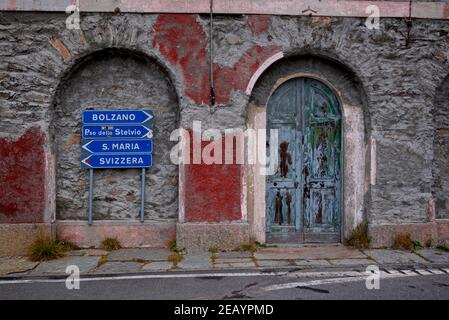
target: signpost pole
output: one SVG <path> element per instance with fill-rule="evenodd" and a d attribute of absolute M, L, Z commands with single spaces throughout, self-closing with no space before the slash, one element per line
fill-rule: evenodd
<path fill-rule="evenodd" d="M 92 211 L 93 185 L 93 169 L 90 169 L 89 172 L 89 191 L 88 210 L 88 225 L 92 225 L 93 218 Z"/>
<path fill-rule="evenodd" d="M 145 168 L 142 168 L 141 175 L 141 203 L 140 218 L 140 222 L 143 223 L 144 223 L 144 212 L 145 194 Z"/>

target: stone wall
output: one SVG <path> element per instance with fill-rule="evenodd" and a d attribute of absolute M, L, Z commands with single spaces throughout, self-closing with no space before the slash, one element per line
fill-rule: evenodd
<path fill-rule="evenodd" d="M 357 76 L 366 96 L 369 122 L 366 128 L 369 138 L 376 140 L 375 175 L 365 203 L 365 213 L 372 224 L 388 224 L 426 222 L 432 205 L 435 120 L 433 109 L 436 92 L 449 72 L 449 25 L 447 21 L 414 19 L 410 33 L 403 19 L 381 19 L 381 30 L 367 30 L 361 18 L 217 15 L 213 37 L 214 53 L 214 72 L 217 108 L 212 115 L 209 109 L 209 40 L 207 15 L 145 14 L 81 14 L 81 30 L 65 29 L 66 14 L 1 12 L 0 17 L 0 140 L 1 164 L 0 222 L 46 221 L 55 215 L 60 218 L 83 219 L 86 193 L 86 178 L 80 175 L 77 156 L 80 108 L 92 103 L 108 106 L 110 99 L 100 96 L 102 89 L 118 104 L 125 103 L 117 97 L 129 97 L 128 101 L 163 107 L 161 132 L 166 132 L 175 124 L 177 111 L 182 126 L 190 130 L 193 120 L 203 120 L 203 129 L 245 127 L 249 97 L 245 92 L 248 83 L 254 73 L 266 59 L 279 52 L 292 58 L 304 54 L 321 56 L 338 62 Z M 230 173 L 223 167 L 208 171 L 205 165 L 189 165 L 183 167 L 181 210 L 189 203 L 186 217 L 201 209 L 205 199 L 209 199 L 208 211 L 223 221 L 234 220 L 234 209 L 240 210 L 242 203 L 239 194 L 220 188 L 216 181 L 238 181 L 239 170 Z M 126 172 L 106 172 L 99 174 L 95 209 L 100 219 L 133 219 L 138 188 L 137 172 L 131 170 Z M 176 202 L 164 202 L 175 197 L 175 175 L 172 166 L 148 174 L 147 218 L 156 220 L 176 219 Z M 85 60 L 94 53 L 109 48 L 119 48 L 136 52 L 153 62 L 143 62 L 128 55 L 108 55 Z M 192 194 L 188 188 L 192 179 L 201 174 L 201 183 Z M 160 182 L 155 202 L 151 197 L 151 185 Z M 34 183 L 29 189 L 21 189 L 25 183 L 24 176 Z M 169 147 L 168 137 L 161 137 L 159 145 Z M 117 190 L 116 200 L 108 201 L 108 195 Z M 232 206 L 224 209 L 219 199 L 224 199 Z M 25 148 L 28 140 L 39 147 Z M 157 89 L 136 89 L 135 84 Z M 149 74 L 137 76 L 140 70 L 147 70 Z M 34 159 L 34 163 L 23 162 L 25 158 Z M 125 213 L 132 202 L 132 213 Z"/>

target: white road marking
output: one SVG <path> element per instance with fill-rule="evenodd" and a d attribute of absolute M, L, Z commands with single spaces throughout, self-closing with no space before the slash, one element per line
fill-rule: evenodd
<path fill-rule="evenodd" d="M 360 271 L 331 271 L 311 272 L 303 271 L 291 272 L 283 271 L 281 272 L 247 272 L 225 273 L 213 273 L 159 274 L 113 276 L 109 277 L 102 276 L 85 278 L 81 277 L 80 281 L 84 282 L 103 281 L 153 279 L 188 278 L 194 278 L 233 277 L 269 276 L 278 276 L 302 278 L 321 277 L 330 277 L 329 279 L 313 280 L 309 281 L 295 282 L 274 285 L 263 288 L 266 291 L 293 288 L 299 286 L 308 286 L 332 283 L 340 283 L 366 280 L 368 274 Z M 432 272 L 420 269 L 415 271 L 411 270 L 401 270 L 401 272 L 394 270 L 389 270 L 390 274 L 383 271 L 380 274 L 381 278 L 393 278 L 414 276 L 427 275 L 432 275 L 445 274 L 441 270 L 449 274 L 449 269 L 431 269 Z M 6 280 L 0 280 L 0 285 L 5 284 L 21 284 L 44 283 L 65 283 L 66 277 L 59 279 L 28 279 Z"/>
<path fill-rule="evenodd" d="M 383 271 L 385 270 L 380 270 L 380 276 L 383 277 L 389 277 L 387 276 L 402 274 L 399 271 L 395 270 L 389 270 Z"/>
<path fill-rule="evenodd" d="M 415 274 L 417 273 L 412 270 L 399 270 L 402 272 L 407 275 L 417 275 Z"/>
<path fill-rule="evenodd" d="M 212 273 L 190 274 L 158 274 L 126 276 L 98 277 L 80 278 L 80 281 L 84 282 L 93 281 L 124 280 L 154 279 L 165 278 L 189 278 L 212 277 L 237 277 L 260 276 L 281 276 L 286 274 L 288 272 L 249 272 L 245 273 Z M 37 283 L 54 283 L 65 282 L 66 278 L 61 279 L 30 279 L 8 280 L 0 280 L 0 284 L 14 284 Z"/>
<path fill-rule="evenodd" d="M 431 275 L 432 273 L 426 270 L 422 269 L 416 269 L 415 271 L 421 275 Z"/>
<path fill-rule="evenodd" d="M 297 272 L 291 272 L 286 275 L 288 277 L 298 277 L 296 278 L 303 277 L 329 277 L 327 276 L 336 277 L 349 277 L 366 276 L 366 272 L 354 271 L 333 271 L 311 272 L 307 272 L 299 271 Z"/>
<path fill-rule="evenodd" d="M 433 274 L 438 274 L 436 275 L 442 274 L 446 274 L 442 271 L 437 269 L 429 269 L 427 270 Z"/>
<path fill-rule="evenodd" d="M 299 287 L 308 286 L 313 286 L 325 284 L 344 283 L 349 282 L 362 281 L 366 279 L 366 276 L 362 276 L 358 277 L 338 278 L 325 279 L 299 282 L 286 283 L 277 285 L 273 285 L 261 288 L 265 291 L 270 291 L 288 289 Z"/>
<path fill-rule="evenodd" d="M 305 286 L 313 286 L 325 284 L 334 284 L 352 282 L 361 281 L 365 281 L 368 275 L 363 276 L 353 277 L 336 278 L 316 280 L 307 281 L 299 282 L 286 283 L 275 285 L 273 285 L 262 288 L 262 290 L 267 291 L 279 290 L 288 289 Z M 390 278 L 388 279 L 396 278 L 407 277 L 420 276 L 416 273 L 410 274 L 403 274 L 398 272 L 393 274 L 384 273 L 383 277 L 381 274 L 381 279 Z"/>

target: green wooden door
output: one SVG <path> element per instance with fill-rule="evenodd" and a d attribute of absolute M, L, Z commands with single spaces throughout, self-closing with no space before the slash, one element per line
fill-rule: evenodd
<path fill-rule="evenodd" d="M 266 226 L 268 242 L 340 242 L 341 207 L 341 161 L 341 119 L 339 103 L 336 97 L 330 89 L 320 81 L 309 78 L 296 78 L 283 83 L 272 95 L 267 106 L 267 133 L 272 129 L 277 129 L 278 135 L 278 166 L 276 171 L 273 175 L 267 176 L 266 200 L 267 206 L 267 217 Z M 271 141 L 269 135 L 266 141 Z"/>

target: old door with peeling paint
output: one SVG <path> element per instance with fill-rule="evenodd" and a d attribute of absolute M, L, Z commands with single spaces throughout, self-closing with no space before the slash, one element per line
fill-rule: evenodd
<path fill-rule="evenodd" d="M 340 241 L 341 166 L 340 162 L 341 140 L 341 120 L 339 103 L 336 97 L 330 89 L 320 81 L 309 78 L 296 78 L 283 83 L 272 95 L 268 104 L 267 110 L 268 146 L 270 142 L 270 133 L 272 129 L 277 129 L 278 158 L 277 169 L 274 174 L 267 176 L 266 200 L 267 206 L 267 242 L 336 242 Z"/>

